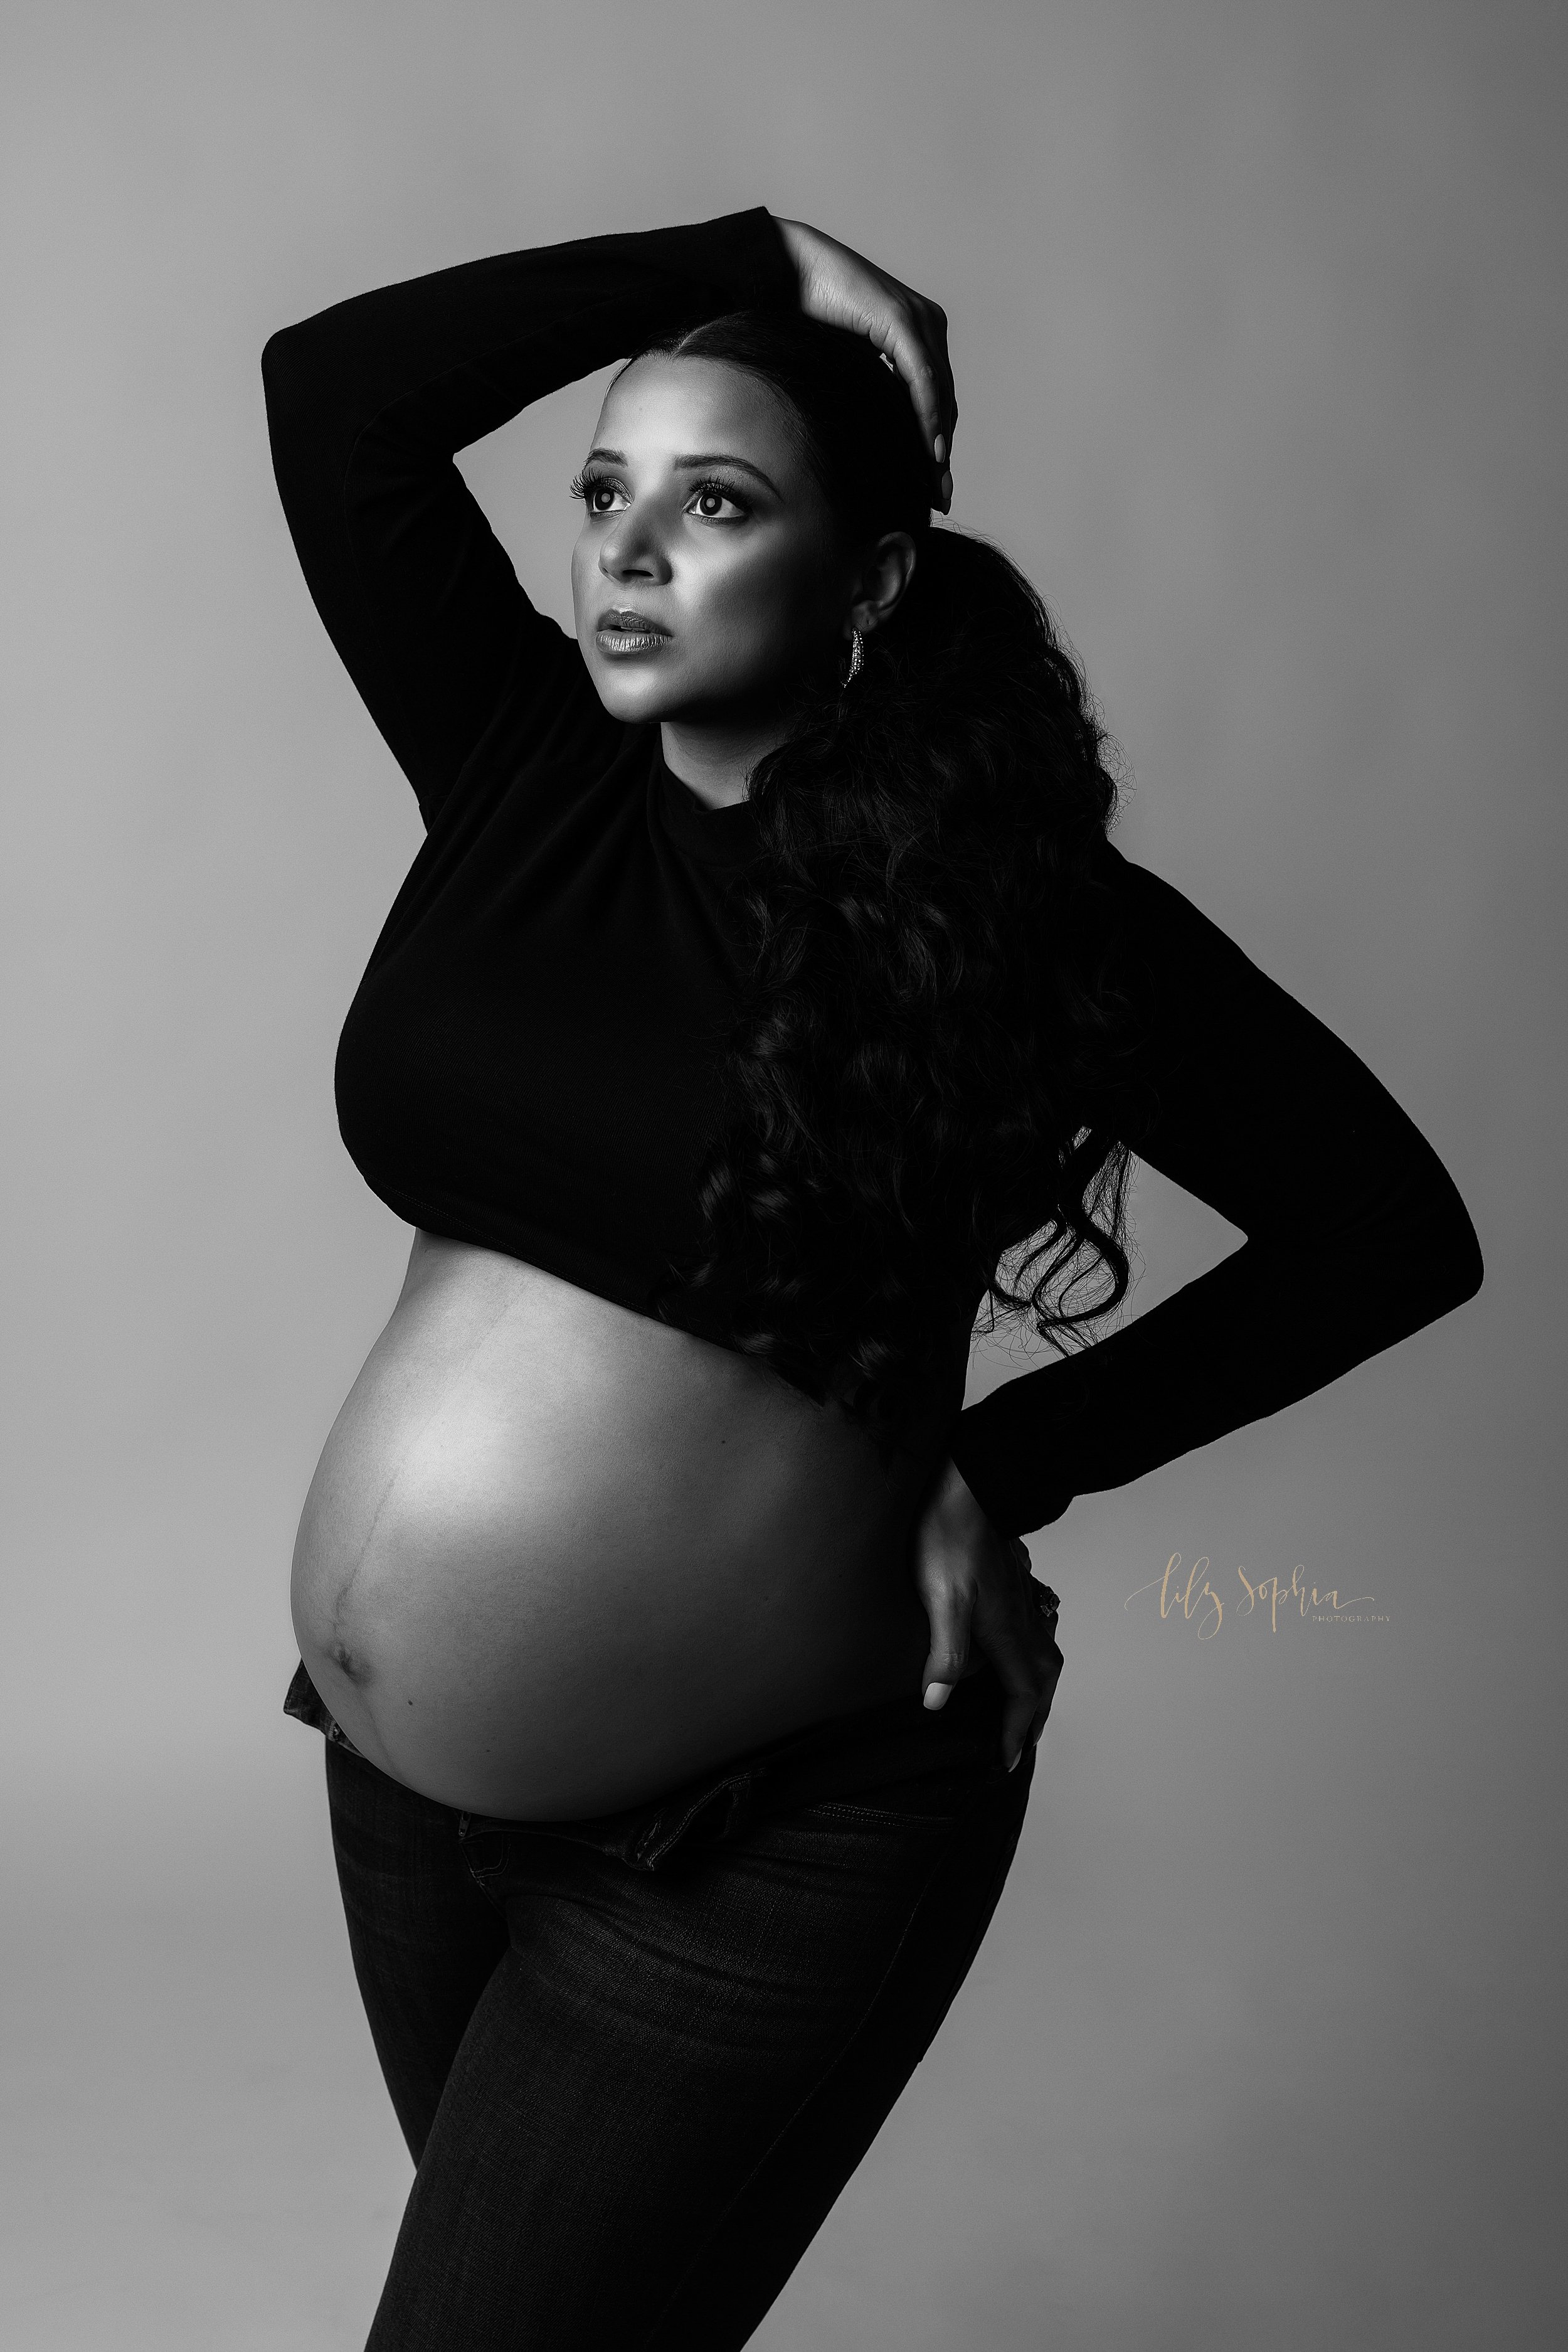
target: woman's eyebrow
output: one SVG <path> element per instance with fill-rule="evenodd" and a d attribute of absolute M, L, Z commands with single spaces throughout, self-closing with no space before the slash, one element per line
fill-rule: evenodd
<path fill-rule="evenodd" d="M 778 498 L 781 495 L 771 479 L 761 468 L 747 459 L 723 451 L 678 456 L 671 461 L 676 469 L 694 469 L 719 465 L 731 467 L 755 478 Z"/>
<path fill-rule="evenodd" d="M 751 476 L 759 481 L 777 498 L 782 498 L 775 483 L 762 469 L 750 461 L 729 453 L 715 452 L 677 456 L 671 461 L 675 470 L 694 470 L 718 465 L 729 466 Z M 623 467 L 629 464 L 625 453 L 618 449 L 597 446 L 589 451 L 589 461 L 597 460 Z"/>

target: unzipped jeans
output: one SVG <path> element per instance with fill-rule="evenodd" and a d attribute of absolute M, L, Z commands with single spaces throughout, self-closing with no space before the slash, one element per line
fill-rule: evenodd
<path fill-rule="evenodd" d="M 540 1825 L 473 1816 L 425 1800 L 382 1773 L 349 1745 L 300 1670 L 288 1709 L 324 1730 L 333 1839 L 354 1965 L 381 2064 L 417 2169 L 366 2352 L 724 2352 L 745 2344 L 776 2298 L 926 2050 L 975 1958 L 1016 1851 L 1036 1759 L 1030 1748 L 1010 1775 L 1001 1762 L 1001 1688 L 988 1669 L 959 1685 L 942 1712 L 926 1713 L 917 1693 L 756 1750 L 651 1803 L 601 1820 Z"/>

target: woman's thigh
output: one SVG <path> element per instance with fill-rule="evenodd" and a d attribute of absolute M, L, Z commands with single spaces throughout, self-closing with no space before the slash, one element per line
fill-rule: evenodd
<path fill-rule="evenodd" d="M 355 1972 L 383 2076 L 413 2158 L 418 2165 L 450 2072 L 476 2004 L 508 1947 L 505 1919 L 475 1882 L 459 1843 L 457 1814 L 403 1788 L 365 1760 L 329 1741 L 325 1750 L 334 1851 Z"/>
<path fill-rule="evenodd" d="M 368 2352 L 626 2347 L 705 2352 L 744 2344 L 800 2258 L 934 2036 L 986 1930 L 1017 1844 L 1034 1759 L 1009 1778 L 998 1774 L 870 1802 L 821 1802 L 757 1824 L 736 1842 L 684 1852 L 653 1874 L 563 1839 L 522 1834 L 496 1841 L 491 1892 L 507 1912 L 511 1948 L 485 1987 L 453 2064 L 407 2209 Z"/>

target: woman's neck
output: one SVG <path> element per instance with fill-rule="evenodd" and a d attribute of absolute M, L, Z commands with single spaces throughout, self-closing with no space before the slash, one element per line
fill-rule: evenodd
<path fill-rule="evenodd" d="M 747 798 L 750 775 L 762 758 L 784 740 L 788 730 L 782 719 L 776 716 L 767 721 L 705 722 L 675 719 L 661 721 L 662 752 L 668 772 L 710 808 L 733 805 Z"/>

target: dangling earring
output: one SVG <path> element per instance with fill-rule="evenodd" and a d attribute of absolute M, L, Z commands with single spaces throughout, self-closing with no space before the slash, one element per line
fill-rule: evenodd
<path fill-rule="evenodd" d="M 842 682 L 846 687 L 852 683 L 861 672 L 863 659 L 863 637 L 857 627 L 852 630 L 852 640 L 848 668 Z"/>

